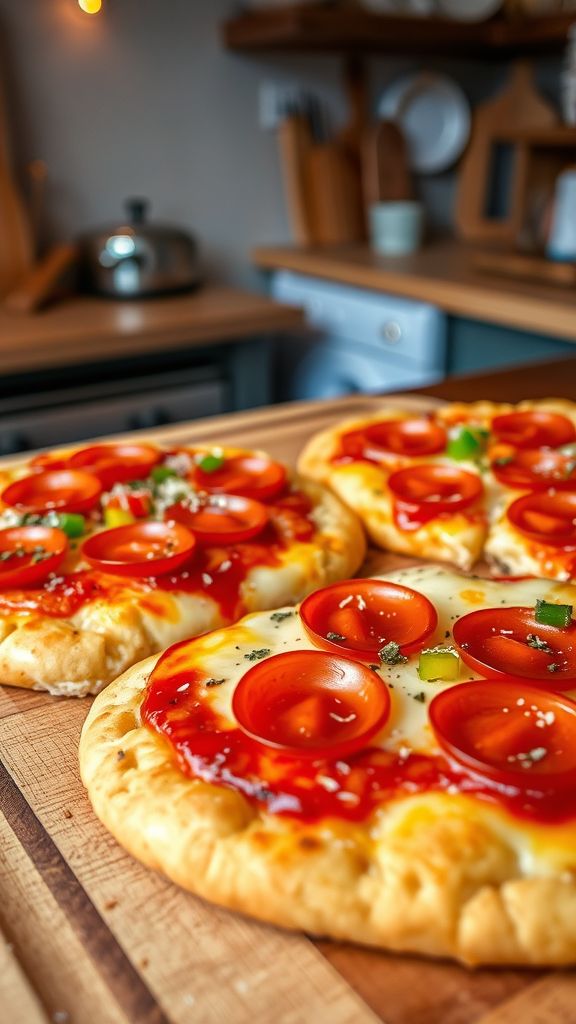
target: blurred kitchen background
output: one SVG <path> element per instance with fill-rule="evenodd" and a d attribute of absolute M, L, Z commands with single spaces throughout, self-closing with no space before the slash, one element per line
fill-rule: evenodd
<path fill-rule="evenodd" d="M 576 354 L 576 26 L 576 2 L 553 0 L 347 0 L 295 4 L 198 0 L 0 0 L 0 454 L 286 400 L 420 387 L 451 374 Z"/>

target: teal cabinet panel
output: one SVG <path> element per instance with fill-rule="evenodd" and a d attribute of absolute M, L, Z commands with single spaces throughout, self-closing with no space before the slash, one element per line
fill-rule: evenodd
<path fill-rule="evenodd" d="M 462 318 L 450 317 L 448 333 L 448 355 L 447 370 L 450 375 L 501 366 L 519 364 L 540 359 L 576 356 L 576 344 L 540 335 L 516 330 L 503 326 L 485 323 Z"/>

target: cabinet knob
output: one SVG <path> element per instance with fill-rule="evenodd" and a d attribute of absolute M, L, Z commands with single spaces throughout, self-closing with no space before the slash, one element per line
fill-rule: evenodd
<path fill-rule="evenodd" d="M 402 329 L 400 325 L 397 321 L 388 321 L 383 325 L 382 332 L 382 336 L 385 342 L 389 344 L 396 344 L 400 342 L 402 338 Z"/>

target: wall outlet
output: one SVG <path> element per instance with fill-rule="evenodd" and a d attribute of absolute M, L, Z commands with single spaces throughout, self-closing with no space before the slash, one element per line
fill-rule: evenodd
<path fill-rule="evenodd" d="M 259 89 L 259 126 L 264 131 L 273 131 L 277 129 L 279 124 L 288 111 L 300 108 L 302 104 L 302 90 L 299 84 L 291 82 L 269 81 L 261 82 Z"/>

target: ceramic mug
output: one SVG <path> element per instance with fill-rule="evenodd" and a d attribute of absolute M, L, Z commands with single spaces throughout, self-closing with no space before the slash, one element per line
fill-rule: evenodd
<path fill-rule="evenodd" d="M 416 201 L 389 201 L 372 204 L 369 211 L 371 243 L 374 250 L 384 255 L 406 255 L 415 251 L 421 246 L 424 226 L 424 212 L 422 204 Z"/>
<path fill-rule="evenodd" d="M 576 168 L 570 168 L 560 174 L 556 182 L 551 227 L 546 252 L 547 258 L 558 261 L 576 261 Z"/>

